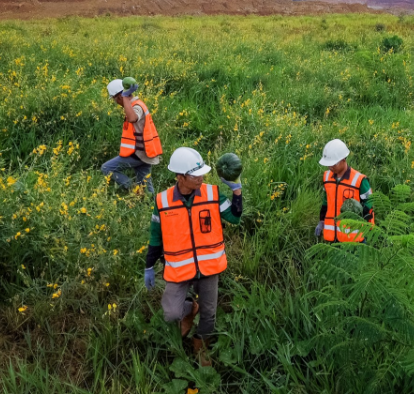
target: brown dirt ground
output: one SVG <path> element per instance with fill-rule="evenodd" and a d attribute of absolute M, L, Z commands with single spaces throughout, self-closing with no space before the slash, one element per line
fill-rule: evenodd
<path fill-rule="evenodd" d="M 246 15 L 250 14 L 265 15 L 277 14 L 282 15 L 315 15 L 329 13 L 379 13 L 361 4 L 334 4 L 318 1 L 295 2 L 291 0 L 40 0 L 0 0 L 0 19 L 31 19 L 63 17 L 75 15 L 89 17 L 109 14 L 122 16 L 139 15 L 169 15 L 173 16 L 184 15 L 215 15 L 219 14 L 238 15 Z"/>

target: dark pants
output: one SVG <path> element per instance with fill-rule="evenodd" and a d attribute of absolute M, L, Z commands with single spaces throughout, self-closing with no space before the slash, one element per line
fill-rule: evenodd
<path fill-rule="evenodd" d="M 112 172 L 112 179 L 118 184 L 126 189 L 130 188 L 133 184 L 133 181 L 126 175 L 121 172 L 129 168 L 134 169 L 136 176 L 136 183 L 139 185 L 143 184 L 146 185 L 147 189 L 150 193 L 154 193 L 151 177 L 146 178 L 151 172 L 151 165 L 143 162 L 137 157 L 124 157 L 118 156 L 106 162 L 101 166 L 101 170 L 104 175 L 108 175 Z"/>
<path fill-rule="evenodd" d="M 185 299 L 191 284 L 199 297 L 198 299 L 200 318 L 197 330 L 196 335 L 203 339 L 207 337 L 213 332 L 215 323 L 218 295 L 218 285 L 219 275 L 210 276 L 178 283 L 167 282 L 162 298 L 161 302 L 164 313 L 164 317 L 167 322 L 180 321 L 192 311 L 192 302 Z"/>

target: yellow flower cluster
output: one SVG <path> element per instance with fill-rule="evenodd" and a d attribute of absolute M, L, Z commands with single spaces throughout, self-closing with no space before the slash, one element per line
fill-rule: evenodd
<path fill-rule="evenodd" d="M 278 184 L 274 189 L 271 195 L 270 196 L 270 200 L 274 200 L 277 198 L 282 196 L 286 188 L 286 184 L 282 183 L 280 184 Z"/>
<path fill-rule="evenodd" d="M 45 145 L 39 145 L 38 147 L 33 150 L 33 154 L 37 154 L 41 156 L 46 152 L 47 148 L 47 146 Z"/>

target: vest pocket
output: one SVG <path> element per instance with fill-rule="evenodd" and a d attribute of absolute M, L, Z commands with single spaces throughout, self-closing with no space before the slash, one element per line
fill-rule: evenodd
<path fill-rule="evenodd" d="M 203 210 L 199 212 L 199 217 L 200 229 L 201 233 L 207 233 L 211 232 L 211 219 L 210 210 Z"/>
<path fill-rule="evenodd" d="M 343 192 L 343 201 L 345 201 L 347 199 L 354 198 L 354 189 L 347 188 L 349 189 L 344 189 Z"/>

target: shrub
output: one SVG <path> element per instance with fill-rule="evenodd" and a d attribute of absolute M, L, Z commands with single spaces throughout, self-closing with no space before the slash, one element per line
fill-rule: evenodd
<path fill-rule="evenodd" d="M 386 26 L 382 23 L 377 23 L 375 26 L 375 31 L 379 32 L 384 31 L 386 30 Z"/>
<path fill-rule="evenodd" d="M 401 48 L 403 44 L 403 40 L 399 37 L 396 35 L 392 36 L 394 37 L 388 37 L 383 39 L 382 43 L 382 47 L 383 51 L 387 52 L 391 50 L 394 52 L 398 52 Z"/>
<path fill-rule="evenodd" d="M 337 40 L 329 40 L 325 42 L 322 46 L 323 51 L 324 50 L 333 51 L 346 51 L 352 49 L 352 46 L 348 44 L 345 40 L 339 39 Z"/>

